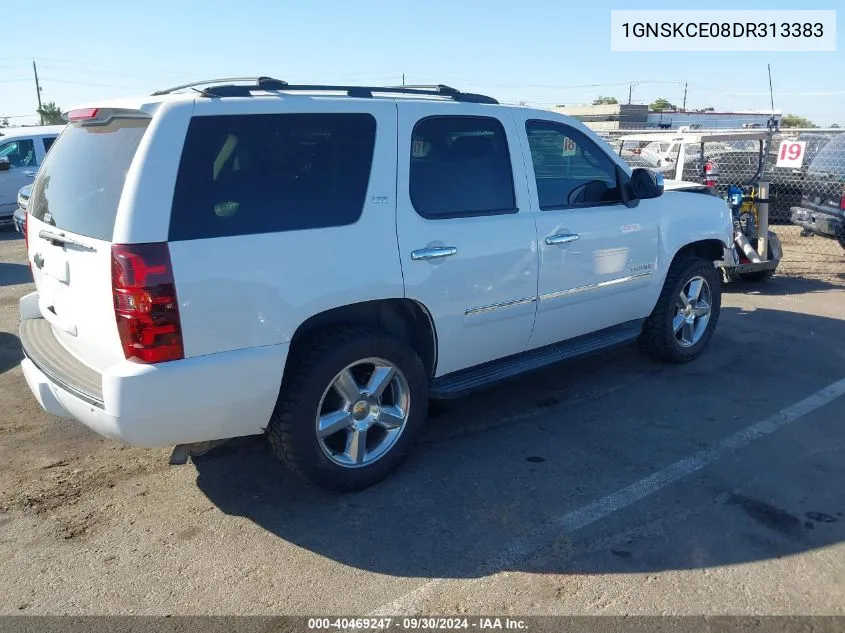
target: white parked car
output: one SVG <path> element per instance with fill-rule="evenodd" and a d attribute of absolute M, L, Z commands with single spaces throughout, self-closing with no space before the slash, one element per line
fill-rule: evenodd
<path fill-rule="evenodd" d="M 33 182 L 37 172 L 52 144 L 63 130 L 64 126 L 32 126 L 34 127 L 0 128 L 0 225 L 12 225 L 14 213 L 18 205 L 18 193 L 21 188 Z"/>
<path fill-rule="evenodd" d="M 276 454 L 294 470 L 325 486 L 345 490 L 363 488 L 383 478 L 401 461 L 426 419 L 429 397 L 450 398 L 549 364 L 638 339 L 651 354 L 666 361 L 687 362 L 704 351 L 720 314 L 720 284 L 714 264 L 732 244 L 732 224 L 726 203 L 698 184 L 664 183 L 654 171 L 632 170 L 594 133 L 574 119 L 548 111 L 498 105 L 493 99 L 445 88 L 387 88 L 297 86 L 264 77 L 247 84 L 203 82 L 200 92 L 165 91 L 146 98 L 94 105 L 68 113 L 71 123 L 51 151 L 32 190 L 25 229 L 37 290 L 20 300 L 23 371 L 33 394 L 48 412 L 77 419 L 97 432 L 139 446 L 188 445 L 249 434 L 266 434 Z"/>

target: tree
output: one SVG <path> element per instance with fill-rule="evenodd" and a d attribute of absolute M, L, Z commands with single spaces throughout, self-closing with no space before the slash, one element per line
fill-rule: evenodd
<path fill-rule="evenodd" d="M 649 109 L 654 111 L 669 110 L 677 110 L 677 106 L 673 104 L 666 99 L 662 97 L 658 98 L 649 105 Z"/>
<path fill-rule="evenodd" d="M 1 119 L 0 120 L 0 128 L 8 128 L 9 126 L 9 122 L 8 118 L 3 118 Z"/>
<path fill-rule="evenodd" d="M 832 123 L 834 124 L 831 124 L 830 128 L 836 128 L 836 129 L 840 128 L 840 125 L 836 123 Z"/>
<path fill-rule="evenodd" d="M 592 105 L 613 105 L 618 104 L 618 100 L 614 97 L 600 96 L 593 100 Z"/>
<path fill-rule="evenodd" d="M 62 110 L 52 101 L 43 104 L 41 108 L 37 109 L 36 111 L 41 117 L 43 125 L 56 125 L 66 123 L 62 117 Z"/>
<path fill-rule="evenodd" d="M 812 128 L 817 127 L 814 123 L 807 118 L 792 114 L 787 114 L 781 118 L 780 125 L 783 128 Z"/>

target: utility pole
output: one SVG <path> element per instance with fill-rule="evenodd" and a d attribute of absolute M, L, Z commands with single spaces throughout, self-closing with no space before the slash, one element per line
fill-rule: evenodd
<path fill-rule="evenodd" d="M 627 103 L 630 105 L 631 104 L 633 87 L 634 85 L 632 82 L 629 86 L 629 94 Z"/>
<path fill-rule="evenodd" d="M 402 86 L 406 85 L 405 84 L 405 75 L 406 74 L 402 73 Z"/>
<path fill-rule="evenodd" d="M 686 111 L 687 91 L 687 87 L 688 85 L 686 81 L 684 87 L 684 91 L 683 102 L 682 111 Z"/>
<path fill-rule="evenodd" d="M 38 109 L 40 117 L 40 122 L 42 126 L 44 124 L 44 120 L 43 115 L 41 112 L 42 108 L 41 95 L 41 90 L 38 79 L 36 63 L 33 58 L 33 67 L 37 97 L 38 105 Z"/>

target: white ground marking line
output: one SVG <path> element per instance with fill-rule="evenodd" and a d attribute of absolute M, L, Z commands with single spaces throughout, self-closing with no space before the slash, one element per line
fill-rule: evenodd
<path fill-rule="evenodd" d="M 643 499 L 718 460 L 727 454 L 770 434 L 840 397 L 845 394 L 845 377 L 800 401 L 779 411 L 770 417 L 725 438 L 713 446 L 682 459 L 628 486 L 579 508 L 555 518 L 527 535 L 517 538 L 498 555 L 491 559 L 479 572 L 481 577 L 514 567 L 517 562 L 538 549 L 547 541 L 551 531 L 575 532 Z M 444 583 L 445 579 L 436 578 L 427 581 L 389 603 L 375 609 L 371 616 L 391 616 L 411 613 L 432 590 Z"/>

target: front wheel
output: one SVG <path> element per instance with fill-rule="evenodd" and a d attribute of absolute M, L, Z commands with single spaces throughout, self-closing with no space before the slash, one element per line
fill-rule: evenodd
<path fill-rule="evenodd" d="M 719 317 L 721 304 L 721 287 L 716 268 L 712 262 L 693 256 L 684 256 L 673 262 L 654 310 L 645 322 L 640 338 L 640 343 L 654 357 L 664 361 L 681 363 L 693 360 L 703 352 L 710 340 Z"/>
<path fill-rule="evenodd" d="M 343 326 L 322 333 L 298 344 L 267 432 L 273 451 L 290 469 L 323 487 L 343 491 L 363 489 L 385 478 L 405 457 L 417 432 L 425 420 L 428 402 L 428 378 L 421 360 L 413 348 L 405 342 L 367 327 Z"/>

